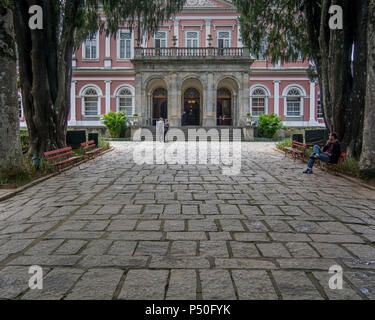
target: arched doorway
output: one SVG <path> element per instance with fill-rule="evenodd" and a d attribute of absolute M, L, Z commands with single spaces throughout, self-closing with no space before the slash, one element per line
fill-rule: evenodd
<path fill-rule="evenodd" d="M 220 88 L 217 92 L 217 125 L 220 126 L 231 126 L 232 124 L 232 95 L 230 90 L 226 88 Z"/>
<path fill-rule="evenodd" d="M 199 126 L 200 124 L 200 94 L 198 90 L 194 88 L 188 88 L 184 93 L 184 112 L 186 112 L 186 116 L 182 120 L 182 125 L 185 126 Z"/>
<path fill-rule="evenodd" d="M 162 88 L 158 88 L 153 91 L 153 114 L 152 125 L 154 126 L 156 125 L 156 121 L 160 118 L 167 119 L 168 117 L 168 94 L 166 89 Z"/>

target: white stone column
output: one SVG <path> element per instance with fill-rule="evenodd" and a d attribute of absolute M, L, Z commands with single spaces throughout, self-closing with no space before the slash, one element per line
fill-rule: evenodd
<path fill-rule="evenodd" d="M 177 40 L 176 45 L 177 43 L 177 47 L 179 47 L 179 27 L 180 19 L 176 18 L 174 20 L 174 36 L 175 36 Z"/>
<path fill-rule="evenodd" d="M 106 36 L 105 41 L 105 52 L 104 67 L 107 68 L 111 68 L 111 36 L 110 34 Z"/>
<path fill-rule="evenodd" d="M 211 34 L 211 19 L 207 19 L 205 20 L 206 32 L 206 47 L 209 47 L 209 43 L 207 39 L 209 34 Z"/>
<path fill-rule="evenodd" d="M 280 116 L 280 112 L 279 108 L 280 102 L 280 81 L 274 81 L 274 113 L 279 116 Z"/>
<path fill-rule="evenodd" d="M 110 106 L 111 100 L 110 95 L 111 97 L 111 82 L 113 82 L 109 80 L 105 80 L 105 111 L 107 114 L 110 110 Z"/>
<path fill-rule="evenodd" d="M 76 82 L 78 82 L 73 80 L 71 84 L 71 100 L 70 117 L 70 125 L 76 125 Z"/>
<path fill-rule="evenodd" d="M 313 81 L 311 82 L 310 83 L 310 123 L 313 124 L 315 123 L 315 110 L 316 105 L 315 96 L 316 98 L 315 82 Z"/>

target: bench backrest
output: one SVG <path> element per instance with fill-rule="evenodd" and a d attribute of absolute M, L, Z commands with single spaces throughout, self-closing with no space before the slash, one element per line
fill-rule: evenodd
<path fill-rule="evenodd" d="M 296 141 L 292 141 L 292 147 L 296 148 L 300 148 L 305 150 L 306 148 L 306 144 Z"/>
<path fill-rule="evenodd" d="M 85 152 L 89 151 L 97 147 L 96 146 L 96 145 L 94 140 L 92 140 L 82 143 L 81 144 L 82 150 Z"/>
<path fill-rule="evenodd" d="M 59 160 L 63 158 L 68 158 L 73 154 L 72 149 L 72 147 L 67 147 L 63 148 L 51 151 L 45 152 L 44 155 L 47 161 L 52 163 L 57 160 Z"/>

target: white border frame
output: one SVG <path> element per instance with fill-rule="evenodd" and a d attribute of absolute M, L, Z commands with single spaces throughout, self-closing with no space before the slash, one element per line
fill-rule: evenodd
<path fill-rule="evenodd" d="M 200 44 L 201 38 L 201 32 L 198 30 L 185 30 L 184 37 L 185 39 L 184 40 L 185 48 L 188 48 L 187 45 L 187 33 L 190 32 L 196 32 L 198 35 L 198 44 L 197 48 L 199 48 L 201 43 Z M 188 47 L 190 48 L 194 48 L 196 47 Z"/>
<path fill-rule="evenodd" d="M 284 89 L 282 93 L 282 97 L 284 98 L 284 116 L 288 118 L 299 118 L 304 116 L 304 99 L 307 97 L 305 89 L 300 85 L 296 84 L 291 84 L 284 88 Z M 301 94 L 300 97 L 301 101 L 300 108 L 300 115 L 298 116 L 288 116 L 287 113 L 287 99 L 288 97 L 287 92 L 292 89 L 295 88 L 299 90 Z"/>
<path fill-rule="evenodd" d="M 265 100 L 266 98 L 265 105 L 265 114 L 268 114 L 269 112 L 269 98 L 271 97 L 271 93 L 268 87 L 262 84 L 255 84 L 250 87 L 250 112 L 252 117 L 254 117 L 258 118 L 260 116 L 254 116 L 252 110 L 252 98 L 258 96 L 253 96 L 253 92 L 257 89 L 260 88 L 264 90 L 265 90 L 266 94 Z"/>
<path fill-rule="evenodd" d="M 117 61 L 128 61 L 134 58 L 134 30 L 132 31 L 126 28 L 122 28 L 118 30 L 116 37 L 116 49 L 117 55 L 116 57 Z M 131 34 L 130 43 L 131 41 L 131 46 L 130 51 L 131 55 L 130 58 L 120 58 L 120 33 L 122 32 L 126 32 Z"/>
<path fill-rule="evenodd" d="M 81 115 L 85 117 L 91 118 L 100 117 L 101 115 L 101 99 L 103 98 L 103 94 L 102 91 L 99 86 L 98 86 L 94 84 L 88 84 L 84 86 L 80 89 L 79 96 L 81 99 Z M 85 110 L 84 99 L 86 90 L 91 89 L 89 88 L 94 88 L 98 93 L 98 114 L 96 115 L 85 115 Z"/>
<path fill-rule="evenodd" d="M 119 112 L 119 104 L 118 93 L 121 89 L 125 88 L 130 90 L 132 95 L 132 114 L 127 116 L 129 117 L 133 117 L 133 115 L 135 112 L 135 88 L 132 86 L 128 84 L 121 84 L 116 88 L 114 92 L 114 96 L 116 99 L 116 112 Z"/>
<path fill-rule="evenodd" d="M 219 48 L 218 44 L 219 38 L 219 32 L 229 32 L 229 48 L 233 47 L 232 42 L 232 32 L 234 31 L 227 29 L 222 29 L 216 30 L 215 28 L 216 34 L 216 47 Z"/>
<path fill-rule="evenodd" d="M 85 42 L 87 38 L 85 39 L 84 40 L 82 44 L 82 61 L 98 61 L 100 58 L 100 45 L 99 47 L 100 41 L 99 42 L 100 35 L 99 31 L 100 30 L 96 31 L 96 49 L 97 47 L 96 53 L 96 57 L 94 58 L 86 58 L 85 55 Z"/>

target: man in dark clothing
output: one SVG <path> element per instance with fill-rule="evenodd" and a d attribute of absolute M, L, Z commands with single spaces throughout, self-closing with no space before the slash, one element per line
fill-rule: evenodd
<path fill-rule="evenodd" d="M 311 174 L 313 173 L 312 169 L 316 159 L 329 163 L 332 163 L 337 164 L 340 156 L 341 154 L 341 147 L 339 142 L 337 138 L 337 134 L 333 133 L 331 133 L 329 137 L 329 139 L 323 149 L 322 149 L 317 145 L 314 146 L 314 151 L 311 155 L 308 164 L 307 168 L 303 173 L 307 174 Z"/>

